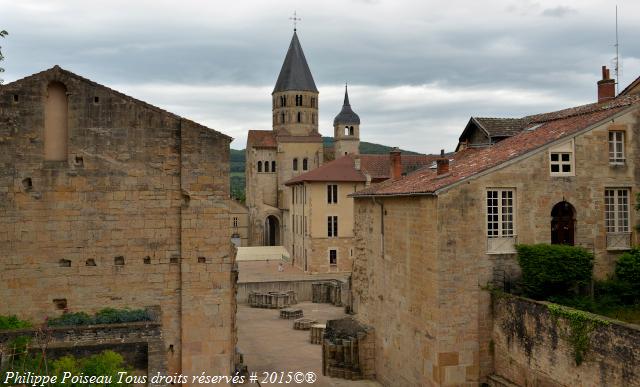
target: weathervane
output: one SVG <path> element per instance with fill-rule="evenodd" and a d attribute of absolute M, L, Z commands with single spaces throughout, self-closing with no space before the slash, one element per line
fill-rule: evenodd
<path fill-rule="evenodd" d="M 297 17 L 296 11 L 294 11 L 293 17 L 291 17 L 288 19 L 293 21 L 294 29 L 294 33 L 297 29 L 297 22 L 302 20 L 302 19 Z"/>

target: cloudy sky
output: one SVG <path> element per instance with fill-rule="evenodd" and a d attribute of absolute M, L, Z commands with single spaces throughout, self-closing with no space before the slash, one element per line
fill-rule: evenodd
<path fill-rule="evenodd" d="M 422 152 L 437 152 L 441 147 L 451 151 L 470 116 L 521 116 L 594 101 L 601 65 L 612 66 L 615 53 L 615 2 L 610 0 L 456 0 L 442 1 L 378 0 L 268 1 L 264 0 L 206 1 L 186 0 L 176 1 L 0 0 L 0 27 L 11 34 L 0 42 L 5 58 L 5 83 L 57 65 L 235 137 L 232 148 L 241 149 L 245 147 L 247 129 L 271 129 L 271 92 L 291 38 L 292 28 L 289 18 L 295 9 L 302 19 L 298 27 L 299 36 L 320 93 L 320 133 L 332 135 L 332 120 L 341 108 L 344 81 L 349 81 L 352 107 L 361 117 L 361 139 Z M 618 0 L 621 64 L 620 86 L 624 87 L 640 74 L 640 0 Z"/>

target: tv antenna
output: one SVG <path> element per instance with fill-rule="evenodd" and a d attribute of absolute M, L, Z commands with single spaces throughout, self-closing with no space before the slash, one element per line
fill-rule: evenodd
<path fill-rule="evenodd" d="M 619 92 L 620 63 L 619 60 L 619 52 L 618 29 L 618 7 L 616 3 L 615 22 L 615 47 L 616 55 L 614 61 L 614 69 L 616 80 L 616 94 L 620 93 Z"/>

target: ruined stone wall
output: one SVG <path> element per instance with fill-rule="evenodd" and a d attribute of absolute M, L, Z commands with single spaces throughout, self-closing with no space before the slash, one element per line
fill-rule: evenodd
<path fill-rule="evenodd" d="M 45 317 L 60 315 L 64 310 L 94 312 L 105 307 L 133 308 L 161 305 L 165 346 L 174 348 L 168 355 L 168 371 L 229 371 L 235 339 L 232 269 L 233 257 L 230 245 L 228 205 L 229 138 L 218 133 L 57 68 L 2 86 L 0 94 L 0 243 L 5 247 L 0 259 L 0 297 L 7 301 L 0 303 L 0 314 L 14 314 L 39 324 Z M 43 160 L 44 103 L 47 97 L 47 86 L 52 80 L 65 84 L 68 98 L 68 159 L 54 162 Z M 211 338 L 201 345 L 203 337 Z"/>
<path fill-rule="evenodd" d="M 573 345 L 569 337 L 572 331 L 570 324 L 565 318 L 552 316 L 546 303 L 504 295 L 493 298 L 493 310 L 492 353 L 495 360 L 495 374 L 499 377 L 489 381 L 491 385 L 497 386 L 505 380 L 519 386 L 640 386 L 640 326 L 608 320 L 606 324 L 596 324 L 591 332 L 587 334 L 589 345 L 583 361 L 580 365 L 576 364 Z"/>

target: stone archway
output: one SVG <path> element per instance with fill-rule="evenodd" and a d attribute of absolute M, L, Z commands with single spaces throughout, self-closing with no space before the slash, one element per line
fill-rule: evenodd
<path fill-rule="evenodd" d="M 551 243 L 556 244 L 575 245 L 575 235 L 576 213 L 574 206 L 570 203 L 566 201 L 563 201 L 555 204 L 551 212 Z"/>
<path fill-rule="evenodd" d="M 280 236 L 280 223 L 278 218 L 273 215 L 268 215 L 265 222 L 264 245 L 269 246 L 277 246 L 281 245 Z"/>

